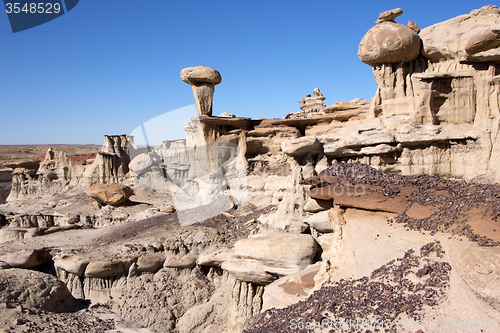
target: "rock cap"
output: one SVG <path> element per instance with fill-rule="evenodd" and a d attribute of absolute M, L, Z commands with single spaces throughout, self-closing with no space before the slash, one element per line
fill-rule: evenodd
<path fill-rule="evenodd" d="M 403 14 L 403 10 L 400 8 L 397 8 L 389 10 L 383 12 L 379 15 L 378 19 L 376 22 L 377 24 L 380 23 L 389 21 L 394 22 L 395 18 Z"/>
<path fill-rule="evenodd" d="M 180 76 L 183 81 L 191 85 L 199 83 L 207 83 L 215 85 L 219 84 L 221 81 L 221 77 L 220 73 L 216 70 L 212 68 L 204 66 L 197 66 L 185 68 L 181 71 Z"/>
<path fill-rule="evenodd" d="M 362 39 L 359 45 L 358 56 L 362 62 L 372 66 L 385 63 L 404 63 L 412 61 L 417 58 L 420 53 L 421 42 L 419 37 L 414 30 L 406 26 L 389 21 L 385 21 L 376 25 L 369 30 Z"/>
<path fill-rule="evenodd" d="M 39 160 L 18 160 L 20 161 L 15 161 L 9 162 L 3 165 L 5 167 L 14 169 L 17 168 L 36 168 L 39 166 L 40 162 Z"/>

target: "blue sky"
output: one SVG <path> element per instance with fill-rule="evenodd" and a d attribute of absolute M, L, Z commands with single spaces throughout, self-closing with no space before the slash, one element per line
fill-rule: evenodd
<path fill-rule="evenodd" d="M 467 1 L 289 1 L 284 2 L 258 1 L 81 0 L 73 10 L 57 19 L 30 30 L 13 34 L 6 13 L 0 11 L 0 144 L 43 144 L 64 143 L 71 144 L 102 143 L 103 134 L 128 134 L 150 119 L 194 103 L 191 87 L 179 79 L 180 70 L 186 67 L 201 65 L 213 67 L 222 74 L 222 83 L 215 88 L 214 115 L 226 112 L 248 117 L 282 118 L 288 113 L 300 110 L 298 101 L 317 87 L 324 93 L 326 105 L 359 97 L 369 100 L 375 94 L 376 85 L 370 67 L 360 62 L 356 54 L 359 42 L 368 29 L 374 25 L 379 13 L 400 6 L 405 13 L 395 20 L 405 25 L 410 19 L 418 23 L 421 29 L 491 3 L 483 0 Z"/>

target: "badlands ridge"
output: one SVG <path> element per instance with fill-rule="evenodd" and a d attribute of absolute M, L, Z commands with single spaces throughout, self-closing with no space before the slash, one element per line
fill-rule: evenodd
<path fill-rule="evenodd" d="M 420 30 L 415 22 L 402 25 L 395 21 L 402 12 L 400 8 L 384 12 L 360 42 L 358 57 L 372 68 L 378 87 L 371 102 L 360 99 L 327 105 L 319 88 L 299 101 L 301 110 L 279 119 L 246 119 L 227 113 L 213 117 L 213 94 L 223 78 L 216 69 L 200 66 L 183 69 L 180 78 L 192 87 L 199 115 L 185 124 L 186 140 L 167 140 L 158 146 L 140 145 L 140 138 L 124 135 L 105 135 L 103 147 L 87 147 L 80 152 L 48 147 L 43 158 L 1 160 L 0 176 L 0 332 L 312 332 L 332 331 L 361 332 L 442 332 L 452 328 L 457 332 L 497 331 L 500 318 L 500 185 L 500 8 L 490 5 Z"/>

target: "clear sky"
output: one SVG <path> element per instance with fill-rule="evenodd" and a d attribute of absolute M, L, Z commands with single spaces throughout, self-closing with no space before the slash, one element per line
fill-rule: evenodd
<path fill-rule="evenodd" d="M 57 19 L 29 30 L 12 34 L 6 12 L 0 11 L 0 144 L 41 144 L 64 143 L 71 144 L 102 143 L 103 134 L 128 134 L 149 120 L 170 111 L 191 105 L 194 101 L 190 86 L 180 80 L 179 73 L 185 67 L 202 65 L 216 68 L 222 74 L 222 83 L 215 88 L 214 115 L 226 112 L 248 117 L 282 118 L 288 113 L 301 110 L 298 101 L 318 87 L 324 93 L 326 105 L 359 97 L 369 100 L 375 94 L 376 85 L 370 67 L 360 62 L 357 55 L 359 41 L 382 11 L 401 7 L 405 13 L 395 21 L 406 25 L 409 19 L 418 23 L 421 29 L 492 3 L 484 0 L 464 1 L 333 1 L 252 1 L 92 0 L 82 0 L 73 10 Z"/>

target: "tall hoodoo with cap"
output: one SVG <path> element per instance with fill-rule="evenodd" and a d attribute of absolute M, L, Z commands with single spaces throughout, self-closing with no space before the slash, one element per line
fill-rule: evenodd
<path fill-rule="evenodd" d="M 182 70 L 180 74 L 182 80 L 191 85 L 199 114 L 204 115 L 212 116 L 213 97 L 215 86 L 221 82 L 221 76 L 219 72 L 212 68 L 204 66 L 198 66 L 194 67 L 189 67 Z"/>

